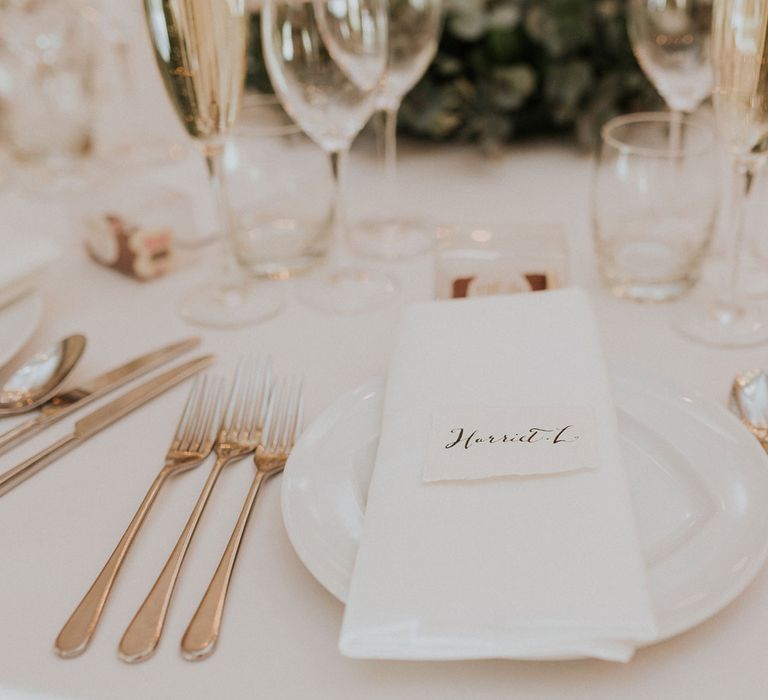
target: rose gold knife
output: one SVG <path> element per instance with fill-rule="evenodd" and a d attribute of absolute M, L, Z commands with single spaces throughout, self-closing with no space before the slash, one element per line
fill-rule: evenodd
<path fill-rule="evenodd" d="M 32 436 L 82 407 L 132 380 L 194 348 L 200 343 L 200 337 L 191 337 L 145 354 L 91 379 L 74 388 L 60 392 L 43 404 L 39 414 L 9 430 L 0 434 L 0 454 L 27 438 Z"/>
<path fill-rule="evenodd" d="M 137 387 L 126 392 L 117 398 L 80 419 L 76 422 L 72 433 L 62 438 L 12 469 L 0 475 L 0 496 L 6 493 L 38 471 L 116 421 L 211 364 L 214 355 L 205 355 L 178 366 L 148 380 Z"/>

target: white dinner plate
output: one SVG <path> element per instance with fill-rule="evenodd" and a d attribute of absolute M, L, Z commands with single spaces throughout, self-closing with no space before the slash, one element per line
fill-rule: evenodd
<path fill-rule="evenodd" d="M 0 369 L 15 356 L 32 335 L 37 327 L 41 316 L 42 308 L 42 296 L 40 292 L 34 292 L 23 297 L 0 309 Z"/>
<path fill-rule="evenodd" d="M 622 445 L 659 634 L 657 642 L 686 630 L 715 614 L 733 600 L 755 576 L 768 554 L 768 457 L 739 421 L 718 404 L 706 398 L 690 396 L 657 381 L 625 371 L 612 372 Z M 372 472 L 380 426 L 383 394 L 383 380 L 374 380 L 338 399 L 305 431 L 287 463 L 282 486 L 282 508 L 288 535 L 303 564 L 331 594 L 345 602 L 363 522 L 367 490 Z"/>

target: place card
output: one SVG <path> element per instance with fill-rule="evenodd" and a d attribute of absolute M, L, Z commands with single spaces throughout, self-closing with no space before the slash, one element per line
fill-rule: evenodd
<path fill-rule="evenodd" d="M 432 412 L 430 440 L 422 478 L 426 482 L 485 479 L 494 477 L 543 475 L 595 468 L 599 466 L 599 455 L 596 418 L 589 406 L 544 405 L 519 407 L 443 406 Z"/>
<path fill-rule="evenodd" d="M 568 253 L 564 232 L 557 225 L 503 222 L 483 225 L 460 225 L 439 227 L 435 233 L 438 243 L 435 257 L 434 292 L 436 299 L 448 299 L 513 294 L 525 292 L 550 290 L 566 286 L 568 282 Z"/>

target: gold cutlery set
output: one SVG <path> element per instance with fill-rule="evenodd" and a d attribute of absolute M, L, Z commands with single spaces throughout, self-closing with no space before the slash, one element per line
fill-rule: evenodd
<path fill-rule="evenodd" d="M 227 466 L 253 454 L 256 473 L 227 546 L 182 640 L 182 655 L 189 660 L 203 659 L 212 653 L 220 633 L 223 611 L 240 544 L 262 482 L 282 471 L 302 426 L 303 398 L 302 381 L 293 376 L 273 383 L 269 361 L 245 361 L 240 364 L 225 395 L 225 380 L 204 375 L 195 378 L 163 464 L 111 556 L 59 633 L 54 650 L 63 658 L 72 658 L 85 651 L 93 635 L 123 561 L 157 495 L 169 477 L 199 466 L 214 452 L 216 459 L 195 505 L 172 552 L 149 593 L 128 626 L 119 645 L 119 657 L 128 662 L 139 662 L 152 656 L 161 636 L 173 593 L 191 539 L 221 472 Z M 72 432 L 0 476 L 0 495 L 4 494 L 65 453 L 145 403 L 212 364 L 213 355 L 203 355 L 152 378 L 75 422 Z M 55 393 L 40 404 L 39 415 L 0 435 L 0 452 L 163 363 L 198 345 L 199 339 L 191 338 L 148 353 L 67 391 Z"/>

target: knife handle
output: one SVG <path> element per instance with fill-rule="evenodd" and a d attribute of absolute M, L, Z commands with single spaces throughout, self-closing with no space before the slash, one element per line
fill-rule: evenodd
<path fill-rule="evenodd" d="M 11 429 L 0 434 L 0 455 L 25 438 L 32 436 L 44 428 L 50 420 L 45 415 L 38 415 L 23 422 Z"/>
<path fill-rule="evenodd" d="M 75 435 L 69 435 L 62 438 L 41 451 L 0 476 L 0 497 L 62 455 L 70 450 L 78 444 L 79 440 Z"/>

